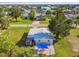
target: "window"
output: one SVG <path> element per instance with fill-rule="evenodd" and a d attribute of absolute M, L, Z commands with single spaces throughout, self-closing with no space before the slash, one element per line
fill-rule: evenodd
<path fill-rule="evenodd" d="M 39 42 L 41 41 L 39 40 L 38 40 Z"/>
<path fill-rule="evenodd" d="M 50 40 L 47 41 L 50 42 Z"/>

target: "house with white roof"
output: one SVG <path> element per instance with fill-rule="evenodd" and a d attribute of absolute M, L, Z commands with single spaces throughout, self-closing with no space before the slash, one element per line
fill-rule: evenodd
<path fill-rule="evenodd" d="M 40 10 L 43 12 L 45 12 L 49 10 L 51 10 L 51 8 L 46 6 L 41 6 Z"/>
<path fill-rule="evenodd" d="M 54 40 L 52 33 L 47 29 L 49 28 L 34 28 L 30 29 L 30 30 L 27 37 L 26 41 L 26 45 L 34 45 L 35 47 L 36 56 L 37 55 L 41 54 L 40 53 L 48 55 L 52 55 L 56 53 L 55 52 L 53 46 L 53 38 Z"/>
<path fill-rule="evenodd" d="M 23 16 L 28 18 L 29 17 L 30 9 L 22 9 L 24 10 L 23 15 Z"/>
<path fill-rule="evenodd" d="M 54 40 L 52 33 L 47 29 L 49 28 L 34 28 L 30 29 L 30 30 L 27 37 L 26 41 L 26 45 L 34 45 L 35 47 L 36 54 L 40 54 L 41 52 L 47 55 L 50 55 L 55 54 L 53 46 L 53 38 Z"/>
<path fill-rule="evenodd" d="M 35 44 L 36 45 L 40 43 L 45 43 L 49 45 L 52 45 L 53 43 L 53 38 L 52 33 L 47 29 L 49 28 L 34 28 L 30 29 L 30 30 L 27 37 L 26 42 L 26 45 L 29 45 L 29 44 L 27 44 L 27 41 L 31 42 L 30 46 L 31 44 L 32 46 L 33 41 L 32 43 L 33 40 Z"/>

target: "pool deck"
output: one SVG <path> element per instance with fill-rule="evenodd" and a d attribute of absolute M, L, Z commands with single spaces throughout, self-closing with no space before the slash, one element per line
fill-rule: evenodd
<path fill-rule="evenodd" d="M 47 53 L 45 54 L 49 56 L 50 55 L 54 55 L 55 53 L 55 51 L 53 45 L 52 45 L 50 46 L 49 46 L 48 50 L 44 51 Z"/>
<path fill-rule="evenodd" d="M 47 56 L 52 55 L 56 54 L 55 53 L 55 51 L 53 45 L 49 46 L 50 47 L 46 50 L 42 51 L 42 54 L 46 54 Z M 37 52 L 37 54 L 40 54 L 40 52 Z"/>
<path fill-rule="evenodd" d="M 50 47 L 49 45 L 48 54 L 49 55 L 54 55 L 55 53 L 55 51 L 53 45 L 51 45 Z"/>

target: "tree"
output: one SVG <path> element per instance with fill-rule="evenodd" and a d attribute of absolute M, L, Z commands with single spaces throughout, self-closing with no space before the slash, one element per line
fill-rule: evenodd
<path fill-rule="evenodd" d="M 34 48 L 30 47 L 28 47 L 24 53 L 25 56 L 30 57 L 34 56 L 35 53 Z"/>
<path fill-rule="evenodd" d="M 16 19 L 16 21 L 19 21 L 17 19 L 20 15 L 21 17 L 21 15 L 23 12 L 22 7 L 20 6 L 14 5 L 16 6 L 12 6 L 8 11 L 9 11 L 8 15 Z"/>
<path fill-rule="evenodd" d="M 5 17 L 1 19 L 1 28 L 3 29 L 7 29 L 9 26 L 9 22 L 7 18 Z"/>
<path fill-rule="evenodd" d="M 4 44 L 4 47 L 3 47 L 7 53 L 9 57 L 12 56 L 14 48 L 15 48 L 15 45 L 11 42 L 6 41 Z"/>
<path fill-rule="evenodd" d="M 12 56 L 13 52 L 14 52 L 15 44 L 13 42 L 8 40 L 9 32 L 8 33 L 7 31 L 5 36 L 0 36 L 0 52 L 5 53 L 7 54 L 5 55 Z"/>
<path fill-rule="evenodd" d="M 35 17 L 35 11 L 36 10 L 32 9 L 29 14 L 29 17 L 32 21 Z"/>
<path fill-rule="evenodd" d="M 49 10 L 45 13 L 48 15 L 51 14 L 51 10 Z"/>
<path fill-rule="evenodd" d="M 50 31 L 54 33 L 52 34 L 54 34 L 57 41 L 58 41 L 59 37 L 59 36 L 63 37 L 69 34 L 69 31 L 71 27 L 71 20 L 67 20 L 64 14 L 61 10 L 57 10 L 57 12 L 55 18 L 53 18 L 50 22 L 49 20 L 49 25 L 48 26 Z"/>
<path fill-rule="evenodd" d="M 4 10 L 3 6 L 0 6 L 0 22 L 1 24 L 1 19 L 4 15 Z"/>
<path fill-rule="evenodd" d="M 34 56 L 35 50 L 34 52 L 34 48 L 30 47 L 27 47 L 26 50 L 21 51 L 23 52 L 17 52 L 21 50 L 16 51 L 16 56 L 19 57 L 30 57 Z"/>
<path fill-rule="evenodd" d="M 3 6 L 0 6 L 0 17 L 1 19 L 4 15 L 4 10 Z"/>
<path fill-rule="evenodd" d="M 1 28 L 3 29 L 7 29 L 9 26 L 9 21 L 6 19 L 1 19 Z"/>
<path fill-rule="evenodd" d="M 76 26 L 79 25 L 79 16 L 74 20 L 74 24 L 76 24 Z"/>

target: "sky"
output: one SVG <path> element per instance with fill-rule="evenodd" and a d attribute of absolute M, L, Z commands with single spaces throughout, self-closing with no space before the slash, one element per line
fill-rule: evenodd
<path fill-rule="evenodd" d="M 53 4 L 51 3 L 56 4 L 79 4 L 79 0 L 0 0 L 0 4 L 8 3 L 6 4 L 10 3 L 8 4 L 12 3 L 10 4 L 14 3 L 18 3 L 25 4 L 26 3 L 28 4 L 31 3 L 29 4 L 38 3 L 36 4 L 41 3 L 39 4 L 44 3 L 49 3 Z"/>

